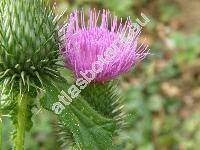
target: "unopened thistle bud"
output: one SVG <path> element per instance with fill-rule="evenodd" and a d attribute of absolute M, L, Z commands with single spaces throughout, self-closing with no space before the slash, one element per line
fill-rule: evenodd
<path fill-rule="evenodd" d="M 1 101 L 2 93 L 7 95 L 9 104 L 7 112 L 11 115 L 11 118 L 15 127 L 14 138 L 14 149 L 19 150 L 23 150 L 24 146 L 25 132 L 31 129 L 31 118 L 32 114 L 31 109 L 33 107 L 32 98 L 36 96 L 36 89 L 42 89 L 44 79 L 51 77 L 58 77 L 57 64 L 59 52 L 58 51 L 59 47 L 58 26 L 58 18 L 54 14 L 51 8 L 47 6 L 44 0 L 0 0 L 0 85 L 3 85 L 2 92 L 0 96 Z M 3 110 L 1 105 L 1 110 Z"/>
<path fill-rule="evenodd" d="M 0 3 L 0 82 L 7 86 L 11 89 L 14 87 L 15 89 L 29 91 L 29 88 L 33 87 L 37 87 L 42 85 L 42 78 L 45 78 L 47 76 L 56 76 L 57 74 L 56 68 L 57 68 L 56 64 L 58 56 L 58 40 L 57 25 L 57 21 L 50 7 L 46 7 L 44 0 L 1 0 Z"/>

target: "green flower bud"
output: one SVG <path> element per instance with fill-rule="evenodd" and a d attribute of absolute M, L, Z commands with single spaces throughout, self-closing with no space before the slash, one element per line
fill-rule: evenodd
<path fill-rule="evenodd" d="M 4 83 L 5 87 L 9 85 L 10 89 L 16 88 L 14 89 L 29 91 L 29 88 L 41 87 L 42 83 L 42 78 L 51 76 L 55 77 L 58 76 L 57 69 L 57 63 L 59 54 L 58 27 L 58 20 L 53 13 L 51 8 L 46 6 L 45 0 L 1 0 L 0 3 L 0 82 Z"/>

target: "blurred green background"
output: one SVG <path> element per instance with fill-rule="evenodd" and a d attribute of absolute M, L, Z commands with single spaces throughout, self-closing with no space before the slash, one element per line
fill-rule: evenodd
<path fill-rule="evenodd" d="M 139 19 L 141 11 L 149 17 L 151 21 L 143 30 L 142 39 L 146 37 L 151 49 L 151 54 L 143 63 L 139 63 L 132 71 L 120 78 L 121 82 L 120 87 L 122 91 L 125 102 L 125 108 L 129 114 L 127 124 L 125 130 L 121 132 L 119 138 L 114 141 L 118 146 L 119 150 L 200 150 L 200 8 L 200 0 L 108 0 L 55 0 L 51 0 L 52 4 L 56 2 L 56 9 L 58 14 L 67 8 L 67 15 L 76 8 L 80 9 L 97 8 L 97 9 L 106 8 L 110 9 L 112 13 L 124 18 L 130 16 L 133 21 L 138 17 Z M 56 120 L 54 116 L 48 112 L 35 110 L 37 111 L 33 117 L 34 125 L 31 133 L 27 134 L 26 145 L 26 150 L 61 150 L 57 135 L 55 134 L 56 130 L 55 125 Z M 7 150 L 11 149 L 11 142 L 9 137 L 12 133 L 11 124 L 5 116 L 3 150 Z"/>

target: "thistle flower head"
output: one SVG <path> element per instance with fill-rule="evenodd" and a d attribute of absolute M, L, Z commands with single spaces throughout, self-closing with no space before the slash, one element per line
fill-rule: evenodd
<path fill-rule="evenodd" d="M 46 3 L 42 0 L 1 0 L 0 3 L 0 82 L 4 83 L 4 85 L 9 85 L 10 88 L 29 90 L 30 87 L 35 87 L 41 85 L 42 77 L 49 76 L 56 76 L 56 63 L 58 56 L 58 48 L 57 25 L 57 21 L 54 14 L 49 6 L 46 6 Z"/>
<path fill-rule="evenodd" d="M 66 67 L 71 69 L 77 77 L 82 76 L 81 72 L 86 72 L 89 70 L 93 70 L 100 68 L 98 72 L 95 75 L 94 82 L 102 82 L 110 80 L 115 78 L 121 74 L 129 71 L 132 66 L 142 59 L 148 54 L 147 45 L 142 45 L 138 48 L 138 38 L 140 34 L 140 30 L 134 30 L 133 25 L 129 17 L 124 24 L 121 20 L 117 19 L 117 16 L 112 16 L 108 10 L 104 10 L 98 12 L 94 10 L 89 11 L 87 22 L 83 11 L 75 11 L 71 13 L 65 35 L 65 45 L 62 51 L 65 61 Z M 113 59 L 108 59 L 113 55 Z M 105 57 L 107 53 L 107 58 Z M 101 66 L 99 65 L 101 61 Z"/>

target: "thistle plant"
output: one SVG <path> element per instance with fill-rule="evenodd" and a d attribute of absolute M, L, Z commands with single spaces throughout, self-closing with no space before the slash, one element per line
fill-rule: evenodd
<path fill-rule="evenodd" d="M 60 133 L 61 137 L 60 141 L 62 142 L 63 146 L 69 144 L 67 141 L 78 143 L 82 135 L 85 142 L 80 144 L 80 149 L 115 149 L 112 142 L 113 139 L 120 129 L 124 126 L 126 114 L 123 110 L 123 102 L 121 98 L 119 90 L 117 87 L 117 82 L 113 80 L 117 78 L 120 75 L 130 70 L 136 63 L 144 58 L 149 54 L 147 45 L 145 44 L 138 46 L 138 40 L 140 33 L 140 29 L 134 32 L 132 23 L 129 17 L 125 23 L 119 21 L 116 16 L 112 16 L 110 12 L 107 10 L 100 11 L 90 10 L 88 14 L 88 20 L 84 15 L 84 11 L 78 11 L 76 10 L 70 14 L 68 25 L 65 32 L 65 41 L 64 48 L 60 49 L 63 55 L 66 68 L 71 70 L 74 74 L 76 81 L 76 86 L 82 90 L 81 95 L 84 100 L 91 107 L 95 110 L 94 112 L 90 111 L 86 112 L 80 111 L 81 115 L 86 114 L 83 116 L 75 115 L 79 119 L 84 118 L 84 125 L 79 122 L 79 128 L 78 133 L 74 133 L 74 130 L 69 126 L 67 122 L 60 123 L 58 133 Z M 86 131 L 81 131 L 81 128 L 83 128 L 87 127 Z M 95 113 L 97 113 L 96 118 L 92 118 Z M 64 116 L 68 119 L 68 112 Z M 76 135 L 79 135 L 78 139 Z M 97 123 L 99 120 L 100 124 Z"/>
<path fill-rule="evenodd" d="M 128 71 L 139 61 L 145 57 L 148 53 L 147 45 L 138 46 L 138 39 L 141 31 L 132 32 L 132 23 L 129 18 L 124 24 L 121 20 L 120 24 L 116 16 L 112 16 L 110 12 L 105 10 L 97 12 L 95 10 L 89 11 L 89 17 L 86 21 L 83 11 L 75 11 L 70 14 L 69 21 L 64 32 L 64 46 L 63 43 L 63 38 L 58 35 L 59 31 L 58 22 L 60 17 L 55 16 L 52 8 L 42 0 L 0 0 L 0 74 L 1 110 L 0 115 L 10 115 L 15 128 L 13 136 L 15 150 L 23 150 L 24 146 L 25 132 L 30 130 L 32 126 L 31 115 L 32 117 L 32 109 L 36 103 L 36 99 L 39 99 L 39 103 L 43 108 L 52 112 L 56 109 L 62 108 L 61 112 L 55 114 L 58 119 L 58 134 L 63 145 L 68 147 L 70 140 L 72 149 L 93 150 L 115 149 L 113 143 L 113 139 L 117 134 L 119 130 L 123 127 L 125 114 L 123 110 L 123 103 L 120 96 L 115 79 L 120 75 Z M 70 86 L 64 75 L 60 71 L 60 69 L 69 69 L 74 73 L 74 86 Z M 111 47 L 115 54 L 112 60 L 104 59 L 102 67 L 100 64 L 99 57 L 104 55 Z M 60 65 L 60 53 L 64 59 L 65 68 Z M 69 93 L 73 99 L 65 99 L 70 97 L 65 93 Z M 109 57 L 113 56 L 112 51 L 109 51 Z M 100 68 L 97 73 L 98 65 Z M 92 64 L 98 61 L 95 65 Z M 60 108 L 57 104 L 60 104 Z"/>
<path fill-rule="evenodd" d="M 25 132 L 30 130 L 32 125 L 31 118 L 32 114 L 31 110 L 35 102 L 34 100 L 37 95 L 37 92 L 43 88 L 43 80 L 47 78 L 57 78 L 59 75 L 57 68 L 59 43 L 58 38 L 58 19 L 54 14 L 52 8 L 46 5 L 46 3 L 42 0 L 1 0 L 0 3 L 0 73 L 1 95 L 1 113 L 6 114 L 10 114 L 15 127 L 15 131 L 13 136 L 14 140 L 14 148 L 18 150 L 23 150 Z"/>

